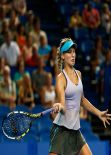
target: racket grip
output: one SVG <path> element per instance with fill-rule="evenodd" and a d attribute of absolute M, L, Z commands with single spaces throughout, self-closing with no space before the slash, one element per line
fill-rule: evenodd
<path fill-rule="evenodd" d="M 53 111 L 55 109 L 51 108 L 49 109 L 48 109 L 42 112 L 41 115 L 44 115 L 49 113 Z"/>

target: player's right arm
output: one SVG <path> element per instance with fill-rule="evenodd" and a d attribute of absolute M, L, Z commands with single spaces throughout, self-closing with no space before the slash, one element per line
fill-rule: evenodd
<path fill-rule="evenodd" d="M 55 103 L 53 107 L 54 107 L 55 111 L 57 110 L 57 112 L 61 111 L 65 112 L 65 92 L 66 84 L 66 80 L 63 74 L 64 73 L 61 73 L 57 76 L 56 81 L 56 87 L 55 85 L 57 99 L 57 103 Z"/>

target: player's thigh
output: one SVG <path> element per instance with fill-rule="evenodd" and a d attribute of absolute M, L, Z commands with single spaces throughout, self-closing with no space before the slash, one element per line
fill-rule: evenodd
<path fill-rule="evenodd" d="M 59 155 L 54 153 L 53 153 L 49 153 L 49 155 Z"/>
<path fill-rule="evenodd" d="M 86 144 L 85 144 L 80 151 L 79 155 L 92 155 L 92 153 L 88 145 Z"/>

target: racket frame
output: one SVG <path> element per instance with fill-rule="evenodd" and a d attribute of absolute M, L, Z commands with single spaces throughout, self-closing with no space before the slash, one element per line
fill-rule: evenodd
<path fill-rule="evenodd" d="M 7 116 L 3 119 L 2 124 L 2 130 L 4 135 L 8 138 L 14 140 L 20 140 L 21 139 L 29 132 L 32 125 L 33 119 L 30 123 L 30 125 L 28 129 L 22 134 L 21 135 L 16 137 L 12 137 L 7 134 L 6 133 L 4 130 L 3 126 L 4 120 L 8 118 L 10 115 L 19 113 L 27 116 L 31 118 L 32 118 L 36 119 L 41 117 L 46 114 L 54 110 L 52 109 L 54 108 L 50 108 L 50 109 L 44 111 L 36 114 L 26 112 L 20 111 L 13 111 L 7 114 Z"/>

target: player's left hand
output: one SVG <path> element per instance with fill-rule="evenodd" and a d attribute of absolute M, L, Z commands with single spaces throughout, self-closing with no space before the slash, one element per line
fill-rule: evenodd
<path fill-rule="evenodd" d="M 106 124 L 110 125 L 110 122 L 109 122 L 111 119 L 111 114 L 108 113 L 108 109 L 104 111 L 102 111 L 100 112 L 99 117 L 100 119 L 103 123 L 105 128 L 106 128 Z"/>

